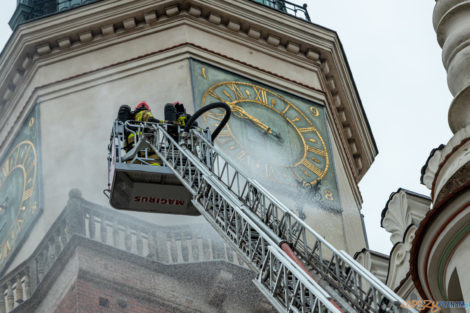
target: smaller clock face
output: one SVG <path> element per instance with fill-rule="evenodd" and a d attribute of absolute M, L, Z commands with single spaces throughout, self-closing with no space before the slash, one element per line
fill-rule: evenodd
<path fill-rule="evenodd" d="M 4 262 L 8 257 L 10 252 L 17 242 L 19 235 L 23 233 L 23 226 L 37 205 L 33 199 L 33 194 L 35 190 L 37 158 L 35 148 L 31 141 L 23 141 L 14 147 L 0 167 L 0 238 L 1 242 L 0 251 L 0 264 Z"/>
<path fill-rule="evenodd" d="M 10 230 L 9 226 L 13 225 L 17 217 L 18 209 L 21 205 L 22 195 L 21 189 L 22 191 L 24 184 L 24 175 L 23 171 L 19 169 L 16 169 L 11 172 L 1 184 L 0 191 L 0 202 L 0 238 L 6 238 L 8 233 Z"/>
<path fill-rule="evenodd" d="M 13 258 L 19 247 L 27 236 L 30 229 L 40 212 L 39 204 L 40 194 L 38 188 L 38 156 L 36 148 L 38 137 L 37 110 L 33 110 L 29 118 L 25 123 L 16 138 L 17 143 L 12 146 L 4 157 L 0 161 L 0 275 L 4 271 Z"/>

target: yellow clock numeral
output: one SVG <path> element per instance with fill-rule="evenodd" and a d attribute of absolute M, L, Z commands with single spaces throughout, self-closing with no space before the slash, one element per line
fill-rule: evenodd
<path fill-rule="evenodd" d="M 265 177 L 271 181 L 276 183 L 280 183 L 280 176 L 282 176 L 285 169 L 281 169 L 270 164 L 265 164 Z M 286 178 L 288 177 L 286 176 L 285 176 Z"/>
<path fill-rule="evenodd" d="M 35 163 L 34 165 L 35 162 L 30 162 L 25 169 L 26 171 L 26 175 L 28 176 L 35 167 Z"/>
<path fill-rule="evenodd" d="M 7 259 L 8 255 L 11 250 L 11 248 L 9 240 L 5 240 L 5 241 L 0 249 L 0 259 L 2 263 Z"/>
<path fill-rule="evenodd" d="M 12 163 L 13 168 L 17 163 L 18 165 L 18 160 L 20 157 L 20 161 L 21 163 L 21 159 L 23 156 L 24 150 L 20 149 L 22 148 L 17 148 L 16 151 L 15 157 L 13 162 Z"/>
<path fill-rule="evenodd" d="M 245 89 L 245 92 L 248 98 L 251 98 L 251 94 L 249 89 Z"/>
<path fill-rule="evenodd" d="M 285 114 L 289 109 L 291 105 L 290 104 L 289 102 L 287 105 L 281 113 L 282 116 L 286 115 Z"/>
<path fill-rule="evenodd" d="M 4 176 L 8 176 L 9 172 L 10 172 L 9 169 L 9 159 L 6 159 L 4 166 L 2 167 L 2 171 Z"/>
<path fill-rule="evenodd" d="M 315 131 L 315 128 L 313 127 L 306 127 L 304 128 L 299 128 L 298 130 L 302 133 Z"/>
<path fill-rule="evenodd" d="M 23 163 L 27 162 L 25 161 L 30 161 L 31 157 L 32 156 L 30 152 L 31 152 L 32 146 L 30 145 L 28 145 L 24 154 L 24 156 L 22 160 Z"/>
<path fill-rule="evenodd" d="M 312 172 L 316 174 L 317 176 L 321 176 L 322 174 L 322 173 L 321 169 L 316 166 L 308 161 L 309 160 L 304 160 L 302 163 L 304 166 Z"/>
<path fill-rule="evenodd" d="M 289 121 L 293 122 L 297 122 L 301 120 L 300 119 L 299 117 L 295 117 L 295 118 Z"/>
<path fill-rule="evenodd" d="M 223 90 L 224 95 L 232 101 L 233 101 L 233 99 L 230 94 L 229 94 L 227 90 Z"/>
<path fill-rule="evenodd" d="M 236 156 L 237 159 L 241 160 L 245 159 L 246 155 L 247 157 L 247 152 L 245 150 L 241 150 Z"/>
<path fill-rule="evenodd" d="M 316 139 L 310 138 L 312 139 L 309 139 L 307 140 L 313 143 L 316 143 L 318 141 Z"/>
<path fill-rule="evenodd" d="M 313 147 L 307 146 L 307 151 L 312 152 L 318 155 L 323 156 L 327 156 L 327 152 L 323 150 Z"/>
<path fill-rule="evenodd" d="M 253 86 L 253 88 L 256 94 L 255 99 L 257 101 L 261 102 L 266 105 L 268 104 L 268 100 L 266 90 L 264 89 Z"/>
<path fill-rule="evenodd" d="M 31 188 L 28 188 L 30 189 L 24 191 L 23 194 L 22 201 L 24 201 L 30 198 L 31 197 L 32 197 L 34 189 L 33 188 L 32 186 Z"/>
<path fill-rule="evenodd" d="M 324 193 L 325 200 L 326 199 L 330 201 L 333 201 L 334 199 L 333 193 L 329 190 L 325 190 Z"/>
<path fill-rule="evenodd" d="M 208 94 L 221 102 L 226 102 L 223 98 L 218 95 L 217 94 L 215 91 L 211 90 L 208 93 Z"/>
<path fill-rule="evenodd" d="M 319 111 L 318 109 L 314 107 L 310 107 L 310 111 L 314 117 L 320 116 L 319 115 Z"/>
<path fill-rule="evenodd" d="M 238 85 L 233 83 L 233 84 L 226 86 L 234 93 L 236 101 L 237 100 L 241 100 L 245 99 L 245 97 L 243 93 L 239 88 Z"/>
<path fill-rule="evenodd" d="M 321 162 L 317 159 L 313 157 L 310 157 L 310 159 L 314 162 L 318 164 L 321 164 Z"/>

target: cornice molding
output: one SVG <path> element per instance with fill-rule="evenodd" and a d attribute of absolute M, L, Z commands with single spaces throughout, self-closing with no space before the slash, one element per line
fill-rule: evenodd
<path fill-rule="evenodd" d="M 421 182 L 427 186 L 431 191 L 431 196 L 434 202 L 434 203 L 439 202 L 449 194 L 450 194 L 463 184 L 461 183 L 451 188 L 446 188 L 454 177 L 470 160 L 470 152 L 467 151 L 470 140 L 470 125 L 456 132 L 454 135 L 445 146 L 441 145 L 437 148 L 432 150 L 431 154 L 422 170 Z"/>
<path fill-rule="evenodd" d="M 99 2 L 22 25 L 15 31 L 0 58 L 0 117 L 0 125 L 6 125 L 6 118 L 18 118 L 19 114 L 14 105 L 17 94 L 32 76 L 37 64 L 49 61 L 88 49 L 99 49 L 103 44 L 110 45 L 117 39 L 151 29 L 155 26 L 183 18 L 203 23 L 223 33 L 242 38 L 249 44 L 263 47 L 267 52 L 279 54 L 295 63 L 304 63 L 321 69 L 321 83 L 327 94 L 329 114 L 334 122 L 334 128 L 344 148 L 344 154 L 355 183 L 359 182 L 376 156 L 377 150 L 339 40 L 335 32 L 311 23 L 295 18 L 248 1 L 225 0 L 221 1 L 205 0 L 165 0 L 156 2 L 151 0 L 127 1 L 108 0 Z"/>

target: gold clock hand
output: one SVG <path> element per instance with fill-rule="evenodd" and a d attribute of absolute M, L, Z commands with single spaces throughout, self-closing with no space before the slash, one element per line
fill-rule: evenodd
<path fill-rule="evenodd" d="M 238 117 L 250 120 L 253 123 L 264 131 L 270 134 L 272 132 L 271 128 L 266 125 L 256 118 L 250 115 L 242 108 L 238 106 L 234 105 L 230 107 L 231 108 L 233 112 L 238 113 L 238 115 L 236 114 Z"/>
<path fill-rule="evenodd" d="M 248 113 L 242 108 L 232 103 L 228 103 L 232 110 L 236 116 L 242 118 L 247 119 L 263 130 L 265 132 L 268 134 L 272 135 L 278 139 L 278 140 L 282 141 L 280 134 L 274 131 L 268 126 L 259 120 Z"/>

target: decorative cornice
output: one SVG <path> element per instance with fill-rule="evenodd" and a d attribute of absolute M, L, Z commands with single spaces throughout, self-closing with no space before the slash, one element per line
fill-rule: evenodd
<path fill-rule="evenodd" d="M 445 146 L 441 145 L 431 151 L 431 154 L 422 170 L 421 182 L 425 184 L 431 191 L 431 196 L 434 202 L 436 200 L 441 189 L 436 191 L 436 182 L 448 160 L 458 152 L 461 147 L 470 141 L 470 125 L 458 131 L 449 141 Z M 465 165 L 458 162 L 454 162 L 454 165 L 449 171 L 454 173 L 458 171 L 459 167 Z M 467 156 L 470 154 L 465 153 L 463 157 Z M 445 182 L 440 187 L 444 186 Z"/>
<path fill-rule="evenodd" d="M 437 148 L 432 149 L 429 156 L 421 170 L 421 175 L 420 180 L 421 184 L 425 185 L 429 190 L 433 190 L 432 189 L 433 180 L 439 166 L 439 163 L 441 155 L 441 150 L 444 149 L 445 145 L 444 144 L 440 144 Z"/>

